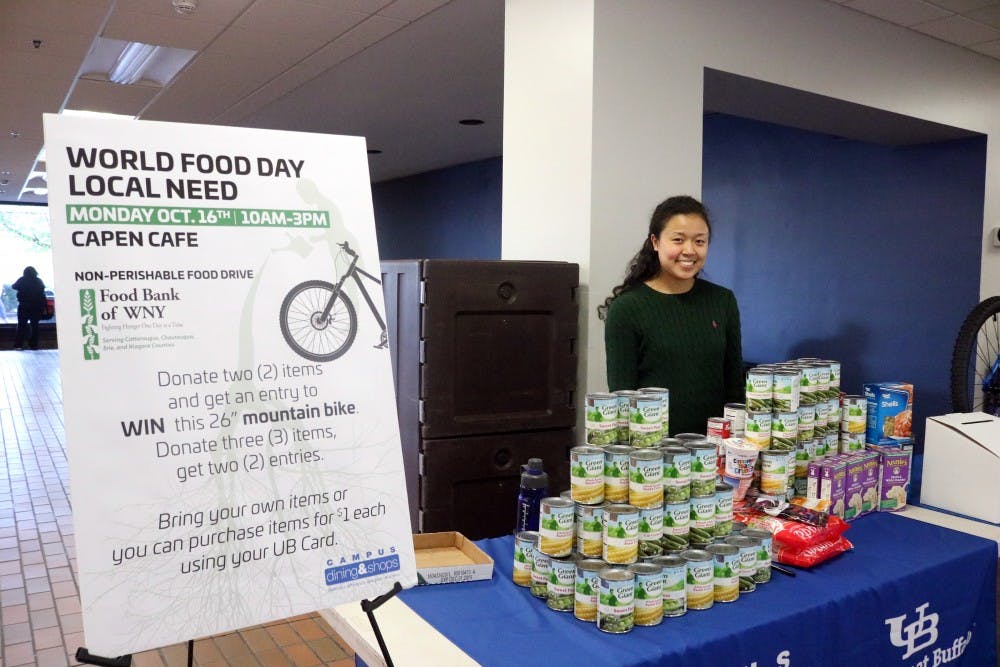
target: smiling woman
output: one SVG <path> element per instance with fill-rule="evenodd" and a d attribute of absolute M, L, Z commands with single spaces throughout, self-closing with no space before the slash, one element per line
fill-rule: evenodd
<path fill-rule="evenodd" d="M 597 310 L 605 324 L 608 387 L 611 391 L 656 386 L 670 389 L 669 416 L 670 432 L 705 432 L 708 417 L 721 416 L 724 403 L 743 400 L 742 356 L 739 311 L 733 292 L 699 277 L 707 259 L 711 230 L 707 209 L 698 201 L 690 196 L 675 196 L 664 201 L 654 210 L 643 246 L 629 264 L 624 280 Z"/>

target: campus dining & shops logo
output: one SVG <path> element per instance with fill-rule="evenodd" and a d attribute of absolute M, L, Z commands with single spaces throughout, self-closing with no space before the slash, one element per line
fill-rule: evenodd
<path fill-rule="evenodd" d="M 889 639 L 893 646 L 906 649 L 900 660 L 906 660 L 918 652 L 937 643 L 939 637 L 938 626 L 941 617 L 936 613 L 927 613 L 930 603 L 924 603 L 915 609 L 917 616 L 912 622 L 906 623 L 908 615 L 906 614 L 884 620 L 884 624 L 889 626 Z M 950 647 L 944 649 L 935 647 L 932 652 L 926 654 L 912 665 L 912 667 L 935 667 L 952 662 L 961 656 L 971 641 L 972 633 L 970 630 L 965 636 L 956 637 Z"/>

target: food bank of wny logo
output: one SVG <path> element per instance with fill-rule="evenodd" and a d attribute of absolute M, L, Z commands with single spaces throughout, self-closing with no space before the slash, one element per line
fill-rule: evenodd
<path fill-rule="evenodd" d="M 938 639 L 938 632 L 937 627 L 940 616 L 936 613 L 925 613 L 930 603 L 925 603 L 916 608 L 917 617 L 913 622 L 903 625 L 907 618 L 906 614 L 885 620 L 884 623 L 889 626 L 889 636 L 891 642 L 894 646 L 907 649 L 901 659 L 905 660 L 918 651 L 934 644 Z"/>

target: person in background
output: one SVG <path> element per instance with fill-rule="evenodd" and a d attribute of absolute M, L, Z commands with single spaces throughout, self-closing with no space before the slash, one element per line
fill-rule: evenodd
<path fill-rule="evenodd" d="M 24 269 L 22 276 L 13 283 L 12 289 L 16 291 L 18 300 L 17 323 L 14 346 L 15 349 L 23 349 L 25 342 L 33 349 L 37 349 L 39 336 L 39 322 L 44 313 L 46 305 L 45 286 L 39 277 L 35 268 L 28 266 Z"/>
<path fill-rule="evenodd" d="M 722 415 L 724 403 L 744 401 L 740 316 L 734 292 L 699 277 L 707 257 L 711 234 L 708 212 L 699 201 L 689 196 L 677 196 L 666 199 L 654 209 L 643 246 L 628 264 L 625 278 L 598 309 L 598 316 L 605 321 L 605 340 L 609 391 L 647 387 L 669 388 L 669 429 L 672 434 L 684 432 L 706 433 L 707 418 Z"/>

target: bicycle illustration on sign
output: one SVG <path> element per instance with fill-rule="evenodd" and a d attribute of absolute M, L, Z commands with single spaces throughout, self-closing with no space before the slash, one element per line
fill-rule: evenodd
<path fill-rule="evenodd" d="M 388 348 L 386 325 L 361 279 L 362 276 L 381 286 L 381 281 L 358 266 L 359 255 L 345 242 L 336 244 L 350 257 L 350 265 L 336 283 L 319 280 L 308 280 L 293 287 L 285 297 L 280 308 L 280 326 L 283 337 L 294 352 L 308 360 L 323 362 L 335 360 L 347 352 L 353 343 L 357 333 L 358 319 L 354 305 L 342 288 L 349 277 L 355 281 L 381 330 L 380 341 L 375 348 Z"/>

